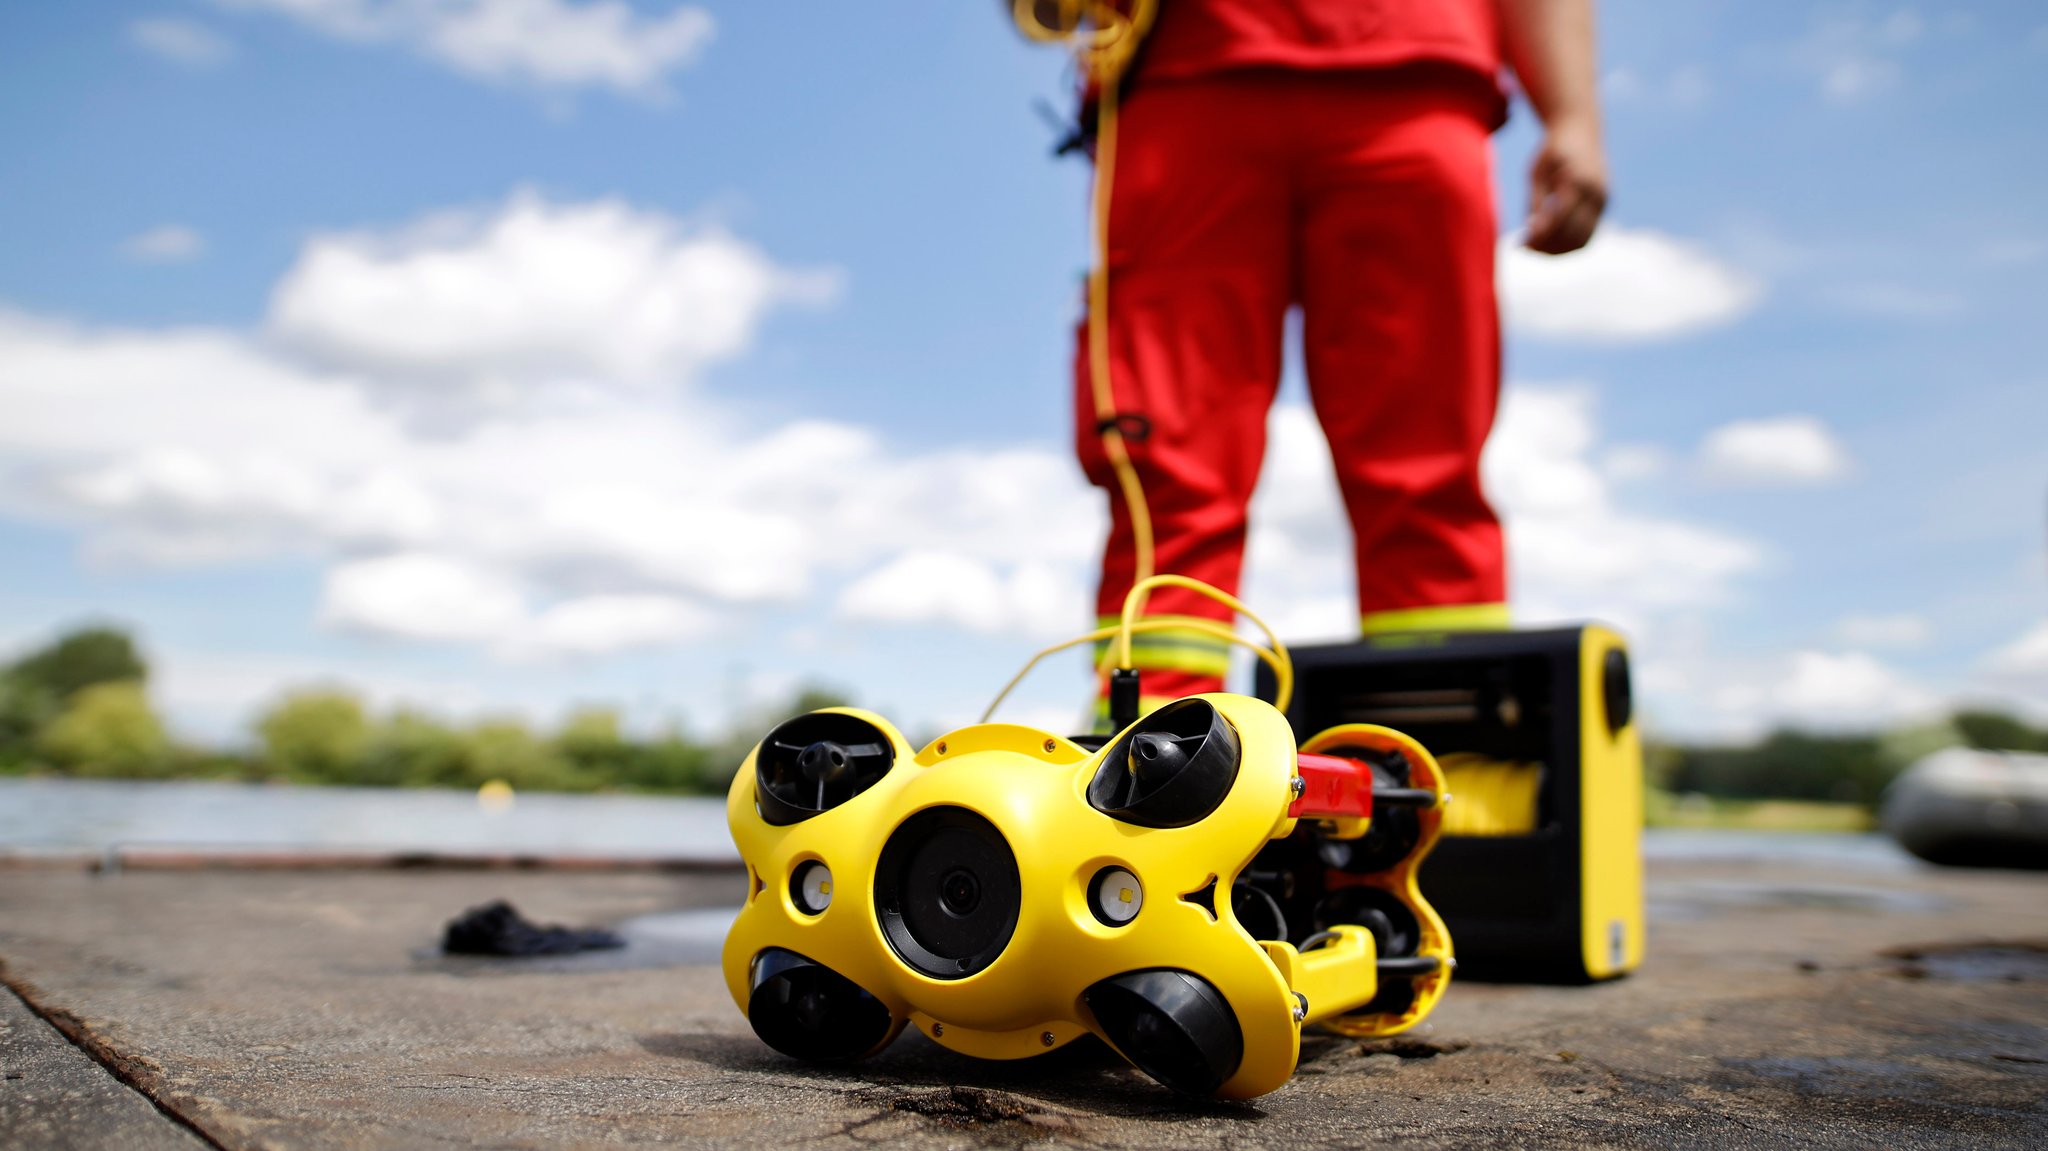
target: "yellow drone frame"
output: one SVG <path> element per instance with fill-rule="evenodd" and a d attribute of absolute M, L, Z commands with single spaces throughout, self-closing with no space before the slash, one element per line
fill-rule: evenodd
<path fill-rule="evenodd" d="M 1415 742 L 1385 728 L 1338 728 L 1308 746 L 1399 759 L 1405 777 L 1388 786 L 1365 763 L 1322 754 L 1299 755 L 1285 717 L 1262 700 L 1225 693 L 1183 698 L 1137 721 L 1098 750 L 1030 727 L 990 722 L 954 731 L 916 752 L 885 718 L 852 708 L 801 715 L 773 731 L 741 768 L 728 795 L 728 819 L 751 880 L 748 897 L 725 944 L 722 969 L 731 993 L 766 1043 L 793 1056 L 827 1060 L 868 1056 L 912 1024 L 942 1045 L 968 1055 L 1002 1060 L 1039 1054 L 1093 1032 L 1169 1088 L 1243 1100 L 1278 1088 L 1295 1070 L 1302 1027 L 1322 1022 L 1345 1034 L 1388 1034 L 1415 1024 L 1437 1002 L 1451 969 L 1448 934 L 1414 887 L 1414 867 L 1435 839 L 1442 774 Z M 1374 799 L 1416 810 L 1424 828 L 1396 860 L 1354 880 L 1397 901 L 1421 928 L 1402 955 L 1382 956 L 1377 921 L 1335 924 L 1299 942 L 1255 938 L 1257 900 L 1237 907 L 1238 877 L 1274 841 L 1360 839 L 1370 828 Z"/>

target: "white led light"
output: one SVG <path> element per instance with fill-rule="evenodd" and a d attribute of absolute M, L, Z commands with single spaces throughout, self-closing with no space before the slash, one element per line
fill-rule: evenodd
<path fill-rule="evenodd" d="M 829 868 L 820 861 L 811 860 L 800 866 L 794 878 L 793 891 L 798 908 L 810 914 L 819 914 L 828 907 L 832 899 L 833 881 Z"/>
<path fill-rule="evenodd" d="M 1093 898 L 1098 915 L 1105 923 L 1116 924 L 1126 923 L 1138 916 L 1143 900 L 1143 889 L 1135 875 L 1125 869 L 1111 868 L 1099 873 L 1093 885 Z"/>

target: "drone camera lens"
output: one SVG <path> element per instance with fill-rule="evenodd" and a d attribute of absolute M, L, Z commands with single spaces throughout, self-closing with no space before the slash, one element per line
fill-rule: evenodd
<path fill-rule="evenodd" d="M 963 918 L 971 914 L 979 903 L 980 885 L 971 872 L 957 869 L 946 875 L 940 886 L 940 900 L 942 908 L 957 918 Z"/>
<path fill-rule="evenodd" d="M 989 820 L 963 807 L 945 806 L 922 810 L 903 822 L 886 841 L 875 871 L 875 910 L 886 939 L 903 962 L 924 975 L 941 979 L 965 978 L 991 965 L 1008 945 L 1022 910 L 1022 892 L 1016 859 L 1004 837 Z"/>

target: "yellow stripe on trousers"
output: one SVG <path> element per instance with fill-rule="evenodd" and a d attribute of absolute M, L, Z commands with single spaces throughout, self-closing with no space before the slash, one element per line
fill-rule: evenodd
<path fill-rule="evenodd" d="M 1503 603 L 1481 603 L 1477 604 L 1443 605 L 1373 612 L 1361 615 L 1361 632 L 1366 635 L 1405 631 L 1457 631 L 1504 630 L 1512 626 L 1508 606 Z"/>

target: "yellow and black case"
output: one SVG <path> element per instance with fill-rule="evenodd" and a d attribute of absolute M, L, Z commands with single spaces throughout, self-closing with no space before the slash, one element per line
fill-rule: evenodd
<path fill-rule="evenodd" d="M 1449 799 L 1441 840 L 1421 871 L 1422 894 L 1440 911 L 1456 942 L 1461 976 L 1500 981 L 1589 981 L 1622 975 L 1639 965 L 1644 949 L 1641 756 L 1625 641 L 1608 627 L 1588 625 L 1527 631 L 1387 634 L 1362 642 L 1293 648 L 1296 686 L 1288 717 L 1298 736 L 1353 722 L 1393 726 L 1419 740 L 1442 764 Z M 1259 694 L 1271 699 L 1271 674 L 1260 668 Z"/>

